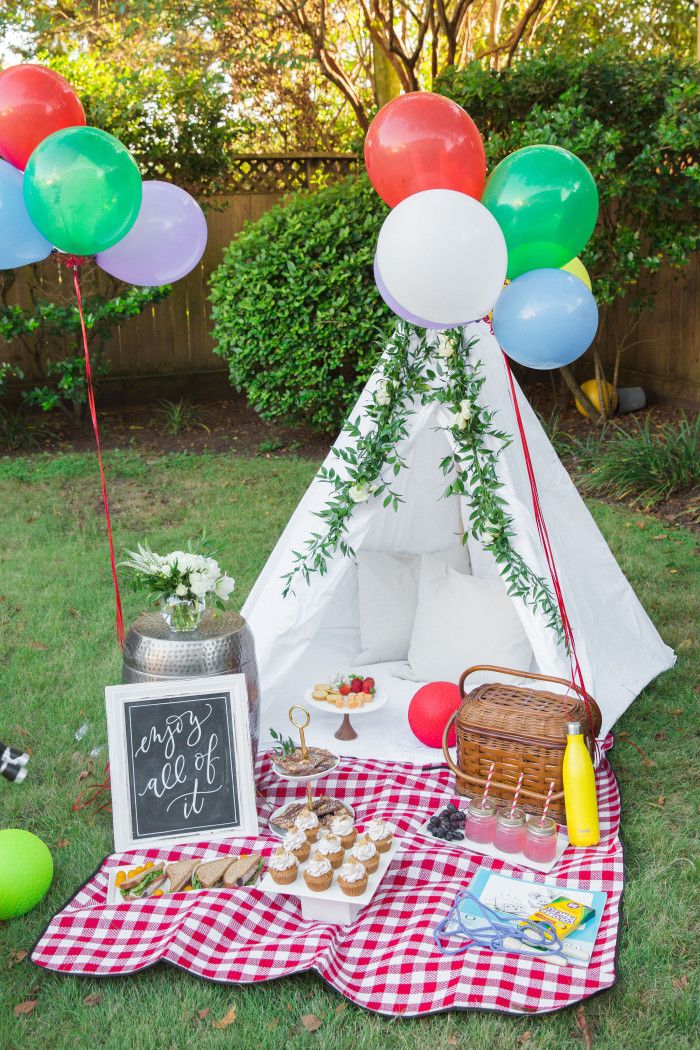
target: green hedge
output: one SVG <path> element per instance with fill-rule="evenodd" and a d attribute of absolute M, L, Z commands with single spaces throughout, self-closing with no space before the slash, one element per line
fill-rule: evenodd
<path fill-rule="evenodd" d="M 296 195 L 287 206 L 276 206 L 229 244 L 222 263 L 211 277 L 215 351 L 228 361 L 231 381 L 236 389 L 245 391 L 253 407 L 267 420 L 281 418 L 303 421 L 322 431 L 337 428 L 376 361 L 381 342 L 393 325 L 393 317 L 378 296 L 371 271 L 377 234 L 387 210 L 364 175 L 313 193 Z"/>

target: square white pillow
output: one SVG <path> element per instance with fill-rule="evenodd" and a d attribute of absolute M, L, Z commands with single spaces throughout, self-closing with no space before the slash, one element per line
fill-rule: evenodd
<path fill-rule="evenodd" d="M 442 561 L 426 554 L 422 559 L 418 590 L 418 602 L 408 656 L 411 669 L 417 680 L 457 682 L 465 669 L 473 665 L 494 664 L 518 670 L 530 668 L 532 649 L 514 607 L 514 600 L 510 599 L 501 578 L 484 579 L 456 572 Z"/>
<path fill-rule="evenodd" d="M 361 651 L 357 663 L 364 664 L 406 659 L 413 629 L 418 597 L 418 586 L 422 556 L 358 550 L 357 554 Z M 467 572 L 470 568 L 468 549 L 462 545 L 432 555 L 438 563 L 449 564 L 455 569 Z"/>

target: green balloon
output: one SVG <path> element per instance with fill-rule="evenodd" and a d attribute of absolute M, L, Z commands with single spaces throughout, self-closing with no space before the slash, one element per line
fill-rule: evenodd
<path fill-rule="evenodd" d="M 0 830 L 0 920 L 7 920 L 24 914 L 42 900 L 51 885 L 53 874 L 53 861 L 47 846 L 35 834 L 19 829 Z"/>
<path fill-rule="evenodd" d="M 598 193 L 591 173 L 579 158 L 563 148 L 547 145 L 535 145 L 518 150 L 508 156 L 496 167 L 488 180 L 481 202 L 493 215 L 502 229 L 508 249 L 508 264 L 507 275 L 511 280 L 530 270 L 544 268 L 560 268 L 577 256 L 592 235 L 598 215 Z"/>
<path fill-rule="evenodd" d="M 93 255 L 110 247 L 123 238 L 135 222 L 141 205 L 142 181 L 138 168 L 127 149 L 113 136 L 94 127 L 77 126 L 59 130 L 42 141 L 31 154 L 24 176 L 24 198 L 29 215 L 37 228 L 58 250 L 75 255 Z"/>

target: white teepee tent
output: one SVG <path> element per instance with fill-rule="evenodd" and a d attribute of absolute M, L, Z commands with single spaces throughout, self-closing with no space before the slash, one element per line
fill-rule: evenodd
<path fill-rule="evenodd" d="M 357 665 L 360 648 L 357 567 L 353 560 L 336 553 L 324 575 L 313 574 L 308 584 L 299 577 L 292 593 L 283 598 L 283 577 L 293 566 L 293 552 L 301 550 L 307 537 L 319 528 L 318 513 L 328 500 L 328 485 L 314 479 L 282 535 L 242 609 L 253 630 L 262 682 L 261 742 L 265 745 L 270 726 L 285 731 L 289 706 L 303 702 L 305 690 L 334 673 L 362 669 L 390 693 L 388 705 L 354 723 L 359 738 L 344 744 L 333 738 L 341 712 L 314 713 L 313 740 L 350 755 L 419 762 L 432 760 L 439 754 L 417 742 L 408 725 L 406 709 L 419 683 L 405 678 L 406 664 Z M 586 687 L 601 707 L 603 736 L 650 680 L 674 664 L 674 654 L 662 641 L 623 574 L 526 400 L 519 394 L 523 423 L 536 473 L 539 492 Z M 396 485 L 405 499 L 397 511 L 384 508 L 380 499 L 357 505 L 349 525 L 348 542 L 354 550 L 423 554 L 459 546 L 469 514 L 469 501 L 463 497 L 441 498 L 446 484 L 437 465 L 449 451 L 449 431 L 438 428 L 446 408 L 433 402 L 409 417 L 409 435 L 400 447 L 408 468 L 401 472 Z M 548 572 L 533 513 L 531 493 L 518 437 L 499 456 L 499 478 L 517 531 L 512 544 L 534 571 L 548 581 Z M 479 336 L 478 354 L 486 378 L 478 400 L 498 413 L 495 424 L 514 435 L 516 427 L 502 352 L 485 322 L 469 328 Z M 569 659 L 540 614 L 513 597 L 513 603 L 534 653 L 532 669 L 568 679 Z M 468 536 L 471 573 L 482 578 L 498 575 L 493 556 Z M 360 415 L 379 378 L 375 372 L 350 416 Z M 326 464 L 338 469 L 339 460 L 330 454 Z M 337 446 L 345 445 L 348 439 L 341 433 Z"/>

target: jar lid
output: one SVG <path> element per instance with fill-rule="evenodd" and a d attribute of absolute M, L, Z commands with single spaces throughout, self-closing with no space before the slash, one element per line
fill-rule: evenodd
<path fill-rule="evenodd" d="M 469 804 L 469 813 L 478 816 L 489 817 L 495 815 L 496 811 L 496 805 L 494 801 L 488 798 L 482 801 L 482 797 L 472 798 Z"/>
<path fill-rule="evenodd" d="M 499 811 L 498 816 L 498 822 L 501 826 L 508 827 L 516 827 L 523 826 L 525 822 L 525 813 L 520 807 L 516 807 L 511 815 L 511 808 L 505 808 Z"/>
<path fill-rule="evenodd" d="M 539 837 L 547 837 L 557 833 L 557 824 L 551 817 L 545 817 L 543 822 L 541 817 L 531 816 L 527 825 L 528 834 Z"/>

